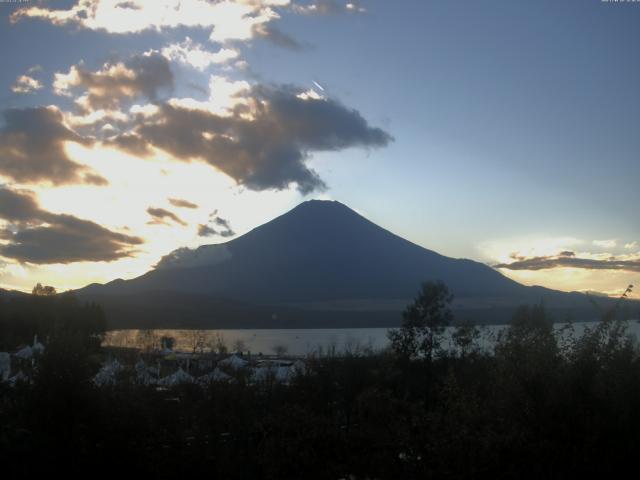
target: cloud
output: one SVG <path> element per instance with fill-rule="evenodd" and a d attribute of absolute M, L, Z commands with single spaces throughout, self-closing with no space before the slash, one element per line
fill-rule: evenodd
<path fill-rule="evenodd" d="M 105 140 L 103 143 L 107 146 L 113 146 L 127 153 L 140 157 L 145 157 L 151 155 L 152 151 L 148 143 L 144 139 L 139 136 L 134 134 L 127 133 L 125 134 L 117 135 Z"/>
<path fill-rule="evenodd" d="M 326 0 L 316 0 L 316 1 L 302 5 L 294 5 L 293 8 L 294 12 L 307 15 L 331 15 L 349 13 L 364 13 L 366 10 L 359 1 L 355 0 L 350 1 Z"/>
<path fill-rule="evenodd" d="M 602 258 L 585 258 L 586 255 L 578 256 L 575 252 L 565 251 L 553 256 L 542 256 L 525 258 L 520 256 L 516 261 L 509 263 L 503 263 L 493 266 L 496 268 L 514 270 L 525 270 L 534 271 L 558 268 L 575 268 L 593 270 L 619 270 L 636 272 L 640 272 L 640 257 L 627 256 Z"/>
<path fill-rule="evenodd" d="M 606 240 L 594 240 L 593 243 L 594 246 L 605 249 L 611 249 L 616 247 L 618 242 L 614 239 L 608 239 Z"/>
<path fill-rule="evenodd" d="M 153 218 L 150 224 L 167 224 L 166 219 L 170 220 L 174 222 L 183 226 L 187 226 L 187 223 L 181 219 L 174 213 L 162 208 L 150 207 L 147 209 L 147 213 Z"/>
<path fill-rule="evenodd" d="M 228 230 L 231 230 L 230 225 L 228 220 L 216 216 L 213 220 L 215 224 L 224 228 Z"/>
<path fill-rule="evenodd" d="M 94 222 L 65 214 L 57 214 L 42 210 L 31 192 L 0 188 L 0 218 L 11 222 L 0 230 L 0 255 L 23 263 L 42 264 L 60 263 L 65 264 L 86 261 L 111 261 L 130 256 L 134 253 L 133 247 L 144 242 L 141 238 L 112 231 Z"/>
<path fill-rule="evenodd" d="M 218 230 L 205 224 L 199 224 L 198 229 L 198 235 L 202 237 L 218 236 L 225 237 L 230 237 L 236 234 L 231 230 Z"/>
<path fill-rule="evenodd" d="M 222 64 L 238 57 L 240 51 L 230 48 L 221 48 L 216 52 L 212 52 L 208 50 L 200 44 L 193 41 L 190 37 L 186 37 L 185 41 L 181 43 L 173 43 L 162 49 L 162 55 L 169 60 L 176 61 L 189 65 L 198 70 L 202 71 L 214 64 Z"/>
<path fill-rule="evenodd" d="M 302 44 L 289 35 L 283 32 L 279 29 L 270 25 L 264 24 L 259 24 L 254 27 L 254 34 L 268 41 L 277 46 L 295 51 L 299 51 L 304 48 Z"/>
<path fill-rule="evenodd" d="M 219 233 L 214 229 L 205 224 L 199 224 L 198 229 L 198 235 L 202 237 L 216 236 Z"/>
<path fill-rule="evenodd" d="M 634 242 L 625 243 L 624 248 L 628 250 L 632 250 L 639 249 L 640 247 L 640 243 L 636 241 L 632 241 Z"/>
<path fill-rule="evenodd" d="M 211 75 L 209 81 L 209 89 L 210 95 L 208 99 L 202 101 L 191 98 L 173 98 L 168 101 L 169 105 L 183 108 L 191 110 L 199 110 L 210 113 L 226 116 L 233 115 L 234 111 L 241 105 L 248 108 L 248 100 L 246 97 L 252 86 L 246 81 L 242 80 L 232 81 L 224 77 L 216 75 Z"/>
<path fill-rule="evenodd" d="M 282 190 L 294 183 L 302 194 L 326 188 L 324 182 L 306 163 L 312 151 L 335 151 L 352 147 L 383 147 L 394 139 L 386 132 L 370 126 L 358 111 L 346 107 L 336 100 L 313 97 L 302 97 L 302 90 L 287 86 L 274 87 L 256 86 L 244 92 L 227 111 L 217 113 L 206 110 L 206 104 L 197 105 L 198 109 L 168 104 L 162 105 L 156 115 L 146 118 L 132 129 L 132 134 L 148 145 L 165 151 L 181 161 L 201 160 L 208 163 L 232 178 L 239 184 L 256 191 L 271 189 Z"/>
<path fill-rule="evenodd" d="M 27 191 L 11 190 L 4 187 L 0 187 L 0 218 L 13 222 L 27 223 L 33 220 L 38 220 L 42 218 L 43 213 L 33 195 Z"/>
<path fill-rule="evenodd" d="M 81 183 L 100 185 L 106 185 L 107 181 L 87 167 L 74 162 L 67 156 L 64 146 L 64 142 L 73 142 L 85 145 L 91 144 L 92 140 L 80 136 L 65 125 L 62 113 L 54 106 L 19 109 L 10 109 L 4 111 L 5 125 L 0 131 L 0 175 L 21 183 L 31 183 L 48 182 L 54 185 Z"/>
<path fill-rule="evenodd" d="M 34 92 L 43 88 L 43 84 L 38 80 L 30 76 L 26 75 L 20 75 L 16 80 L 14 84 L 11 89 L 14 93 L 23 94 L 34 93 Z"/>
<path fill-rule="evenodd" d="M 254 25 L 267 23 L 280 17 L 273 8 L 288 6 L 290 0 L 218 0 L 214 1 L 200 0 L 134 0 L 130 1 L 106 0 L 80 0 L 68 9 L 51 9 L 38 6 L 28 6 L 17 10 L 10 18 L 14 22 L 30 18 L 38 18 L 56 25 L 75 25 L 92 30 L 100 30 L 116 34 L 134 33 L 152 29 L 159 30 L 181 26 L 192 27 L 203 27 L 211 30 L 210 37 L 212 41 L 221 42 L 251 39 Z"/>
<path fill-rule="evenodd" d="M 71 67 L 68 73 L 56 73 L 54 79 L 54 91 L 60 95 L 71 96 L 75 89 L 85 92 L 82 96 L 76 99 L 76 103 L 85 111 L 103 110 L 114 110 L 120 107 L 122 100 L 131 100 L 140 96 L 144 96 L 153 101 L 157 100 L 158 92 L 164 88 L 171 88 L 174 83 L 174 78 L 167 59 L 155 51 L 141 55 L 136 55 L 126 62 L 107 63 L 99 70 L 95 72 L 88 71 L 81 65 L 75 65 Z"/>
<path fill-rule="evenodd" d="M 211 218 L 209 224 L 200 224 L 198 227 L 198 235 L 202 237 L 217 236 L 225 237 L 230 237 L 236 234 L 232 229 L 228 220 L 221 217 L 217 216 L 217 210 L 210 215 Z M 221 227 L 222 229 L 216 228 Z"/>
<path fill-rule="evenodd" d="M 198 205 L 189 201 L 183 199 L 169 198 L 169 202 L 174 206 L 180 208 L 198 209 Z"/>

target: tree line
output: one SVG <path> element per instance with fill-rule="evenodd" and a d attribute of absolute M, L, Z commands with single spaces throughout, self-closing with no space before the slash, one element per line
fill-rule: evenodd
<path fill-rule="evenodd" d="M 127 473 L 169 477 L 207 474 L 221 478 L 309 479 L 481 478 L 565 478 L 611 476 L 634 468 L 640 449 L 640 349 L 614 311 L 606 313 L 600 322 L 578 335 L 555 327 L 543 305 L 521 306 L 489 351 L 479 348 L 474 325 L 458 325 L 455 332 L 456 353 L 441 347 L 443 328 L 453 321 L 449 308 L 451 297 L 444 284 L 427 283 L 404 312 L 402 328 L 390 332 L 391 346 L 386 352 L 308 359 L 308 374 L 297 377 L 291 385 L 252 385 L 240 379 L 231 383 L 214 383 L 205 388 L 190 383 L 169 389 L 125 383 L 99 389 L 90 382 L 96 368 L 96 356 L 106 354 L 91 348 L 92 341 L 62 335 L 46 350 L 33 384 L 21 384 L 13 388 L 0 383 L 0 465 L 8 475 L 61 471 L 74 475 L 90 472 L 112 473 L 127 465 Z"/>

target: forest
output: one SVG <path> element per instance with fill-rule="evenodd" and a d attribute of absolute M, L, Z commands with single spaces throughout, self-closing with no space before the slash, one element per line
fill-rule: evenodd
<path fill-rule="evenodd" d="M 616 308 L 602 312 L 602 321 L 579 336 L 553 327 L 553 320 L 541 305 L 519 307 L 491 350 L 479 349 L 477 327 L 460 323 L 455 331 L 456 352 L 441 349 L 442 328 L 456 322 L 449 309 L 450 296 L 445 285 L 428 282 L 403 314 L 402 326 L 390 332 L 390 348 L 377 352 L 362 351 L 306 358 L 306 371 L 285 384 L 269 380 L 254 382 L 240 370 L 229 380 L 204 385 L 188 382 L 167 387 L 124 381 L 99 386 L 93 380 L 103 361 L 118 352 L 107 351 L 99 344 L 105 321 L 99 305 L 83 305 L 71 295 L 32 295 L 4 302 L 0 310 L 0 350 L 11 349 L 39 334 L 46 347 L 35 364 L 29 381 L 0 382 L 0 462 L 5 478 L 59 472 L 69 475 L 142 474 L 162 478 L 193 474 L 232 479 L 311 479 L 480 478 L 566 478 L 608 476 L 634 469 L 640 446 L 640 351 L 635 339 L 626 333 L 627 322 L 617 318 Z M 140 356 L 143 352 L 127 352 L 123 358 Z"/>

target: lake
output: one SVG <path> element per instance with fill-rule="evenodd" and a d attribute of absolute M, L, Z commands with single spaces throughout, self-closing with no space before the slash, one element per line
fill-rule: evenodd
<path fill-rule="evenodd" d="M 162 336 L 175 337 L 176 343 L 174 350 L 182 352 L 192 352 L 196 343 L 206 348 L 220 341 L 231 351 L 237 350 L 248 351 L 255 354 L 272 354 L 281 349 L 292 355 L 324 354 L 329 353 L 362 352 L 366 350 L 380 351 L 388 345 L 387 328 L 347 328 L 343 329 L 234 329 L 200 330 L 163 329 L 153 330 L 115 330 L 107 333 L 103 345 L 107 346 L 131 348 L 144 348 L 151 345 L 158 346 Z M 499 332 L 504 329 L 506 325 L 490 325 L 480 327 L 481 333 L 479 343 L 482 348 L 491 348 Z M 586 327 L 594 327 L 598 322 L 585 322 L 571 324 L 575 335 L 580 335 Z M 631 319 L 628 323 L 628 333 L 640 338 L 640 322 Z M 444 343 L 448 349 L 452 347 L 450 337 L 453 329 L 449 327 L 445 333 Z M 569 324 L 554 324 L 557 329 L 565 328 Z"/>

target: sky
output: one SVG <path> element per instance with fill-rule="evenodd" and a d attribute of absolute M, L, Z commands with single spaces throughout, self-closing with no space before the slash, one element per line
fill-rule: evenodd
<path fill-rule="evenodd" d="M 0 287 L 29 291 L 37 281 L 64 290 L 143 274 L 174 249 L 228 241 L 314 197 L 341 201 L 376 223 L 413 242 L 448 256 L 476 259 L 523 283 L 559 289 L 619 293 L 640 277 L 639 163 L 640 132 L 640 2 L 589 0 L 408 0 L 393 2 L 382 0 L 152 0 L 0 1 Z"/>

